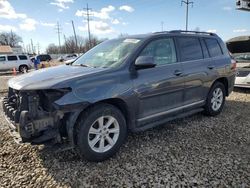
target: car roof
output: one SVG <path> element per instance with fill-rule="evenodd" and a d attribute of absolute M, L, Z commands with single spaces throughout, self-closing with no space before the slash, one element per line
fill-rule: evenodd
<path fill-rule="evenodd" d="M 217 34 L 209 32 L 191 31 L 175 30 L 171 30 L 173 31 L 167 31 L 157 32 L 145 34 L 131 35 L 123 37 L 121 38 L 129 38 L 144 39 L 153 37 L 162 36 L 185 36 L 200 37 L 217 38 L 219 38 Z"/>
<path fill-rule="evenodd" d="M 20 55 L 29 56 L 26 54 L 0 54 L 0 56 L 22 56 Z"/>

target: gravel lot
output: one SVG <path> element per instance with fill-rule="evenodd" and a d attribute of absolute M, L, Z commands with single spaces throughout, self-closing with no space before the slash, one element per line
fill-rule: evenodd
<path fill-rule="evenodd" d="M 10 78 L 12 78 L 12 76 L 0 76 L 0 93 L 5 92 L 6 92 L 8 88 L 7 83 Z"/>
<path fill-rule="evenodd" d="M 17 145 L 9 135 L 6 129 L 7 124 L 3 117 L 2 109 L 0 109 L 0 187 L 93 187 L 164 187 L 169 186 L 173 187 L 177 186 L 214 187 L 250 187 L 250 90 L 237 90 L 228 99 L 224 110 L 222 114 L 213 118 L 204 116 L 200 114 L 187 118 L 171 122 L 166 125 L 141 133 L 129 135 L 128 141 L 115 157 L 102 163 L 91 163 L 79 158 L 73 151 L 58 152 L 52 151 L 54 149 L 44 149 L 43 146 Z"/>

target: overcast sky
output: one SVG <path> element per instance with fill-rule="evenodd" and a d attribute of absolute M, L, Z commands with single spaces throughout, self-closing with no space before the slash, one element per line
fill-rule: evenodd
<path fill-rule="evenodd" d="M 77 35 L 87 37 L 87 28 L 84 8 L 88 2 L 90 8 L 92 8 L 90 25 L 92 33 L 99 38 L 113 38 L 122 33 L 133 34 L 154 32 L 155 31 L 161 31 L 161 22 L 164 22 L 164 30 L 185 29 L 185 6 L 181 6 L 181 0 L 88 0 L 90 1 L 83 0 L 0 0 L 0 31 L 8 31 L 12 30 L 22 37 L 25 46 L 29 44 L 32 38 L 35 46 L 39 42 L 42 50 L 46 49 L 47 45 L 51 43 L 58 44 L 58 39 L 55 28 L 58 21 L 62 29 L 61 39 L 63 40 L 64 35 L 67 37 L 73 35 L 71 20 L 74 21 Z M 247 12 L 235 10 L 235 0 L 193 0 L 194 4 L 190 11 L 190 20 L 189 29 L 193 30 L 197 28 L 203 31 L 210 31 L 215 32 L 223 38 L 223 40 L 227 40 L 235 36 L 244 35 L 250 35 L 250 12 Z"/>

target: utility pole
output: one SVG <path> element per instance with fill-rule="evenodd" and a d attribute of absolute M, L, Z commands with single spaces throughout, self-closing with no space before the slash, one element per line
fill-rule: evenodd
<path fill-rule="evenodd" d="M 55 27 L 56 31 L 57 35 L 58 33 L 58 38 L 59 48 L 59 52 L 58 53 L 62 52 L 61 51 L 61 43 L 60 39 L 61 29 L 59 22 L 57 22 L 56 29 Z"/>
<path fill-rule="evenodd" d="M 37 46 L 37 53 L 39 56 L 40 52 L 40 45 L 38 41 Z"/>
<path fill-rule="evenodd" d="M 14 38 L 12 29 L 11 28 L 11 33 L 10 42 L 10 46 L 13 47 L 14 47 Z"/>
<path fill-rule="evenodd" d="M 188 26 L 189 12 L 189 5 L 193 5 L 191 6 L 193 7 L 194 2 L 193 2 L 189 0 L 184 0 L 186 1 L 182 0 L 181 2 L 181 6 L 183 3 L 186 4 L 186 32 L 188 30 Z"/>
<path fill-rule="evenodd" d="M 31 46 L 32 54 L 34 54 L 34 50 L 33 41 L 31 38 Z"/>
<path fill-rule="evenodd" d="M 87 20 L 88 30 L 89 45 L 89 49 L 92 47 L 91 40 L 90 26 L 90 22 L 91 18 L 90 20 L 91 13 L 89 12 L 93 10 L 92 9 L 88 7 L 88 3 L 86 8 L 83 9 L 86 10 L 85 16 L 87 17 L 86 20 Z"/>
<path fill-rule="evenodd" d="M 30 48 L 30 44 L 28 44 L 26 48 L 27 49 L 27 53 L 30 54 L 31 54 Z"/>
<path fill-rule="evenodd" d="M 76 52 L 78 48 L 77 39 L 75 28 L 73 20 L 72 21 L 72 26 L 74 34 L 75 40 L 76 50 L 75 48 Z"/>
<path fill-rule="evenodd" d="M 67 39 L 65 34 L 63 35 L 64 37 L 65 46 L 64 44 L 65 48 L 65 53 L 68 53 L 68 50 L 67 45 L 68 47 L 67 43 Z"/>

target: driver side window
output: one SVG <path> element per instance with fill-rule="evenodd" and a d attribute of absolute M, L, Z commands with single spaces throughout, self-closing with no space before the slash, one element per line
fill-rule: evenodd
<path fill-rule="evenodd" d="M 167 39 L 158 39 L 151 42 L 147 45 L 141 53 L 140 56 L 150 56 L 154 58 L 154 62 L 155 62 L 157 66 L 163 65 L 170 64 L 177 62 L 175 47 L 173 39 L 169 38 L 165 38 Z"/>

